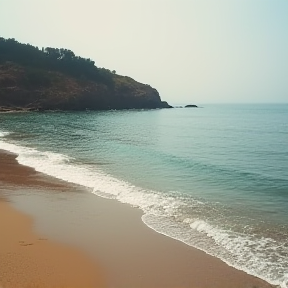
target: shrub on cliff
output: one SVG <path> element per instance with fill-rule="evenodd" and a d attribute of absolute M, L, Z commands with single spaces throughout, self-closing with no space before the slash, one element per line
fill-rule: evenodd
<path fill-rule="evenodd" d="M 0 64 L 10 61 L 24 66 L 34 68 L 60 72 L 76 78 L 90 80 L 112 86 L 113 84 L 113 73 L 109 70 L 95 66 L 95 62 L 90 59 L 83 58 L 74 54 L 74 52 L 68 49 L 60 48 L 54 48 L 48 47 L 40 49 L 29 44 L 24 44 L 20 43 L 14 39 L 8 39 L 0 38 Z M 37 73 L 32 73 L 29 81 L 37 83 L 35 84 L 48 85 L 48 77 L 40 76 L 36 76 Z"/>

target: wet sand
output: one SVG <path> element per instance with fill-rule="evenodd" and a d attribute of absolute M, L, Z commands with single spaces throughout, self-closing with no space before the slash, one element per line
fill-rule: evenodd
<path fill-rule="evenodd" d="M 0 246 L 0 287 L 7 288 L 30 287 L 104 287 L 104 278 L 93 260 L 88 258 L 81 250 L 62 245 L 36 234 L 32 230 L 32 219 L 26 215 L 17 211 L 6 202 L 0 200 L 0 229 L 1 233 Z"/>
<path fill-rule="evenodd" d="M 128 288 L 144 287 L 149 288 L 180 287 L 203 288 L 250 288 L 273 287 L 262 280 L 228 266 L 220 260 L 192 247 L 186 245 L 180 242 L 159 234 L 145 226 L 141 220 L 141 211 L 113 200 L 104 199 L 96 196 L 84 189 L 46 176 L 36 172 L 32 169 L 18 164 L 14 155 L 1 151 L 0 156 L 0 195 L 11 201 L 9 205 L 2 200 L 0 208 L 0 227 L 1 235 L 11 230 L 4 238 L 0 237 L 0 256 L 4 255 L 10 262 L 6 265 L 0 258 L 0 286 L 7 287 L 28 287 L 26 286 L 4 285 L 10 281 L 17 283 L 24 278 L 20 275 L 25 274 L 25 281 L 32 281 L 39 278 L 42 282 L 30 287 L 77 287 L 67 283 L 76 283 L 72 279 L 76 277 L 82 284 L 81 278 L 87 280 L 90 271 L 96 271 L 96 282 L 93 287 L 102 287 L 104 274 L 107 287 Z M 51 260 L 46 263 L 45 249 L 39 250 L 45 244 L 56 246 L 63 251 L 61 258 L 64 264 L 58 267 L 58 260 Z M 78 279 L 74 272 L 83 270 L 71 270 L 72 257 L 78 256 L 91 268 L 84 269 L 86 274 L 81 274 Z M 23 234 L 27 233 L 33 238 L 17 237 L 20 226 Z M 54 286 L 56 282 L 63 278 L 70 281 L 62 285 Z M 31 258 L 27 253 L 28 249 L 35 250 L 35 258 Z M 2 216 L 3 211 L 13 214 L 15 220 L 6 216 Z M 15 208 L 31 215 L 33 219 L 15 210 Z M 37 234 L 42 236 L 37 236 L 31 230 L 33 222 Z M 62 275 L 72 275 L 67 278 Z M 91 287 L 83 284 L 81 287 Z M 2 252 L 4 245 L 7 249 Z M 44 238 L 49 240 L 39 240 Z"/>
<path fill-rule="evenodd" d="M 37 287 L 105 287 L 104 277 L 101 270 L 93 259 L 81 251 L 69 245 L 65 245 L 57 243 L 39 235 L 33 231 L 33 220 L 30 216 L 18 211 L 8 202 L 9 198 L 3 196 L 3 192 L 0 201 L 0 288 Z M 34 185 L 42 188 L 61 187 L 60 183 L 58 184 L 51 182 L 48 186 L 48 182 L 40 177 L 35 177 L 37 173 L 30 174 L 26 169 L 21 169 L 21 166 L 14 162 L 14 157 L 10 154 L 5 154 L 1 153 L 0 160 L 0 183 L 1 191 L 8 189 L 9 184 L 13 184 L 10 188 L 10 193 L 13 193 L 14 188 L 23 185 Z"/>

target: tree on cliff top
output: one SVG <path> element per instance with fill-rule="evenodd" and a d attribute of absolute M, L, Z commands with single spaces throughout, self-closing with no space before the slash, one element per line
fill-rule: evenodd
<path fill-rule="evenodd" d="M 74 52 L 68 49 L 60 48 L 54 48 L 48 47 L 40 49 L 29 44 L 24 44 L 20 43 L 14 39 L 5 39 L 0 36 L 0 65 L 8 61 L 16 63 L 27 67 L 60 72 L 67 75 L 84 80 L 89 80 L 105 84 L 109 86 L 113 85 L 113 75 L 108 69 L 98 68 L 95 64 L 95 62 L 90 59 L 83 58 L 74 54 Z"/>

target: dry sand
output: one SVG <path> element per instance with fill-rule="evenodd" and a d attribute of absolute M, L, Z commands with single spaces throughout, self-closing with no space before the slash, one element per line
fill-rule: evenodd
<path fill-rule="evenodd" d="M 262 288 L 272 287 L 264 281 L 228 266 L 220 260 L 194 248 L 167 237 L 159 234 L 145 226 L 141 220 L 142 211 L 114 201 L 100 198 L 82 189 L 40 174 L 30 168 L 19 165 L 12 154 L 1 152 L 0 157 L 0 193 L 12 201 L 13 206 L 34 216 L 37 232 L 50 240 L 40 240 L 41 236 L 36 235 L 31 231 L 32 225 L 32 219 L 20 213 L 3 201 L 0 204 L 0 286 L 9 287 L 102 287 L 104 272 L 93 264 L 92 259 L 105 271 L 107 287 L 124 288 L 162 288 L 166 287 L 217 288 Z M 58 242 L 67 243 L 70 247 L 52 242 L 50 238 Z M 35 283 L 35 286 L 27 286 L 28 283 Z M 25 285 L 18 285 L 22 280 Z M 71 245 L 78 248 L 72 250 Z M 95 281 L 94 286 L 88 285 Z M 81 249 L 83 253 L 76 250 Z"/>

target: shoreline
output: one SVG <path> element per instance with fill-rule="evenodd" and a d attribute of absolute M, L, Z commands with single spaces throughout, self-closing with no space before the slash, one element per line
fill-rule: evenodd
<path fill-rule="evenodd" d="M 35 230 L 35 219 L 26 213 L 15 208 L 9 197 L 17 188 L 23 189 L 23 187 L 36 186 L 37 190 L 46 189 L 51 190 L 58 189 L 62 186 L 37 176 L 37 172 L 31 175 L 27 169 L 21 169 L 22 167 L 15 164 L 16 160 L 13 154 L 4 152 L 1 149 L 0 154 L 1 169 L 0 174 L 0 229 L 1 233 L 0 242 L 0 288 L 41 287 L 73 287 L 77 288 L 86 287 L 106 287 L 102 268 L 99 267 L 97 262 L 79 249 L 72 246 L 54 241 Z"/>
<path fill-rule="evenodd" d="M 141 221 L 141 211 L 115 201 L 101 198 L 80 188 L 37 172 L 31 168 L 20 165 L 16 160 L 16 155 L 2 150 L 0 154 L 1 167 L 5 158 L 8 164 L 2 168 L 0 174 L 1 192 L 12 201 L 13 207 L 31 215 L 35 222 L 37 234 L 46 235 L 54 240 L 79 249 L 87 254 L 103 267 L 107 277 L 108 287 L 187 287 L 198 288 L 205 287 L 233 288 L 274 287 L 262 280 L 231 267 L 220 260 L 186 244 L 160 234 L 149 228 Z M 31 199 L 41 207 L 36 209 L 35 205 L 31 205 Z M 16 190 L 18 195 L 12 195 Z M 0 275 L 3 274 L 0 268 Z"/>

